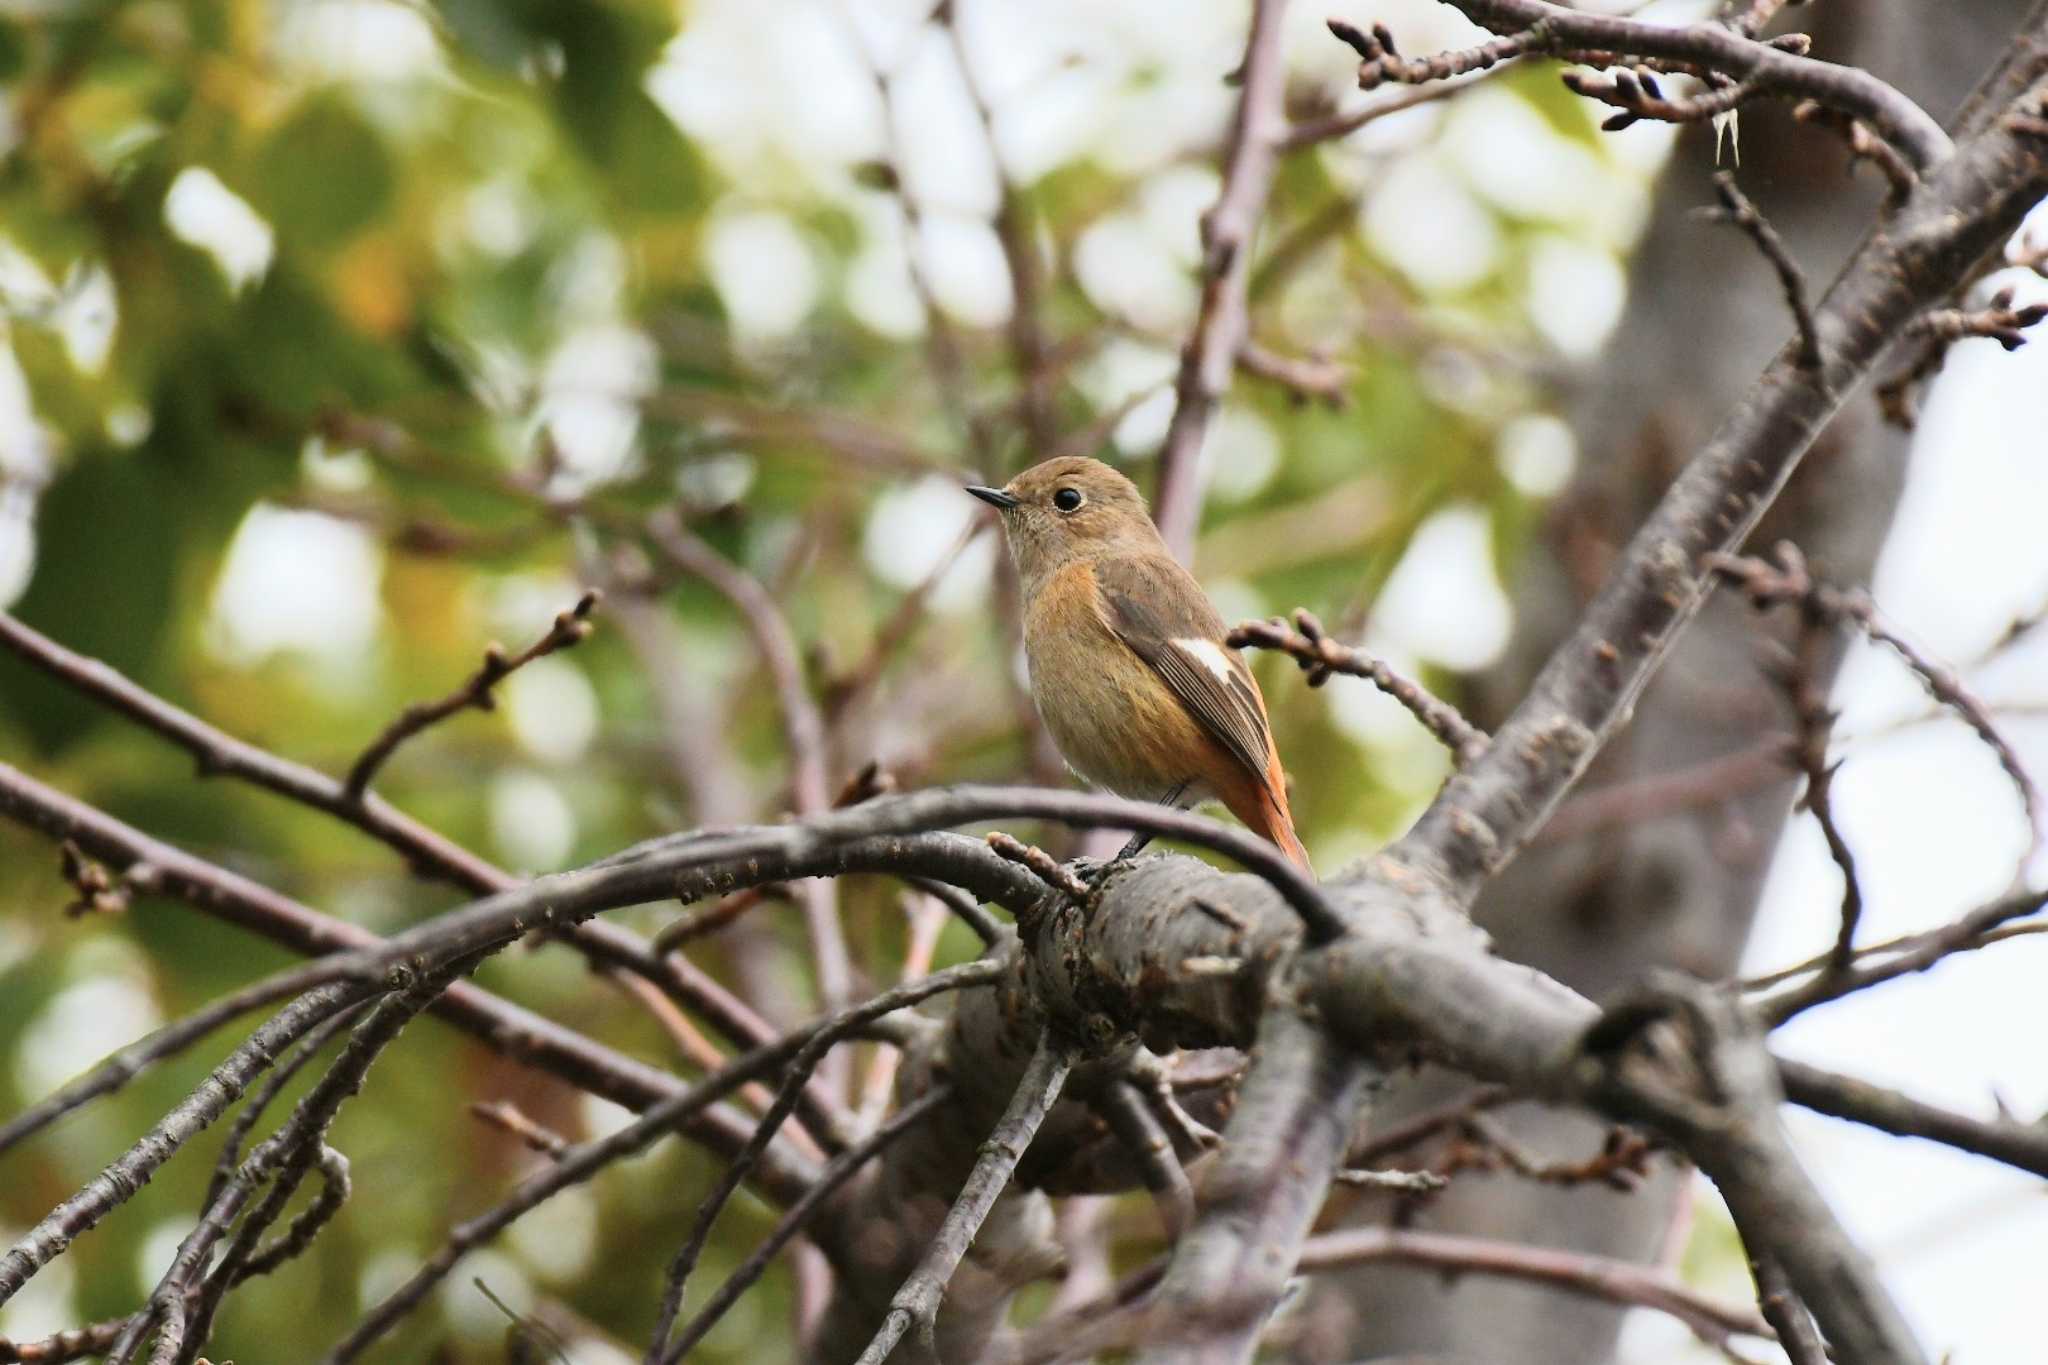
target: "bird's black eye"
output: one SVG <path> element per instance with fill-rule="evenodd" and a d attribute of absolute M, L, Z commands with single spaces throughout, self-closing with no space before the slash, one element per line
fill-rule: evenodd
<path fill-rule="evenodd" d="M 1066 513 L 1074 512 L 1082 506 L 1084 499 L 1082 493 L 1077 489 L 1070 487 L 1064 487 L 1057 490 L 1053 498 L 1053 504 L 1057 510 Z"/>

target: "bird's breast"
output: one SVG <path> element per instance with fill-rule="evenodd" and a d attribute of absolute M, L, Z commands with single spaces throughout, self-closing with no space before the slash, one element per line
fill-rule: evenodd
<path fill-rule="evenodd" d="M 1067 764 L 1086 780 L 1122 795 L 1155 800 L 1178 783 L 1198 777 L 1211 742 L 1149 665 L 1113 634 L 1098 608 L 1092 570 L 1083 562 L 1058 571 L 1033 594 L 1024 622 L 1024 641 L 1033 694 L 1040 714 Z"/>

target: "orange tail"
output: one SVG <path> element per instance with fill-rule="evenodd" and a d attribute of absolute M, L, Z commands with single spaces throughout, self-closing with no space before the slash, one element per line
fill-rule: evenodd
<path fill-rule="evenodd" d="M 1217 794 L 1228 810 L 1252 831 L 1276 844 L 1290 860 L 1311 876 L 1315 874 L 1307 853 L 1295 832 L 1287 799 L 1284 774 L 1276 755 L 1270 761 L 1263 779 L 1232 784 Z"/>

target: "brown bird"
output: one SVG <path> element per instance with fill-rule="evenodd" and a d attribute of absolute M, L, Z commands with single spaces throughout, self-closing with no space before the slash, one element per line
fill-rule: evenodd
<path fill-rule="evenodd" d="M 1291 823 L 1285 780 L 1261 692 L 1240 654 L 1225 643 L 1225 626 L 1199 585 L 1166 548 L 1136 487 L 1119 472 L 1093 459 L 1062 457 L 1029 468 L 1003 488 L 969 486 L 966 491 L 998 508 L 1021 582 L 1026 653 L 1035 703 L 1067 763 L 1082 777 L 1117 794 L 1178 806 L 1213 797 L 1305 870 L 1311 865 Z"/>

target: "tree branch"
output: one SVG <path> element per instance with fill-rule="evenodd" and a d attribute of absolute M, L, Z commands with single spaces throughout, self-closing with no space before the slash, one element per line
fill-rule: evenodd
<path fill-rule="evenodd" d="M 948 1284 L 1062 1089 L 1070 1067 L 1065 1051 L 1048 1035 L 1042 1035 L 1004 1115 L 982 1147 L 978 1159 L 919 1266 L 892 1299 L 885 1322 L 860 1356 L 860 1365 L 881 1365 L 904 1335 L 915 1324 L 922 1346 L 936 1357 L 933 1336 L 938 1307 Z M 664 1365 L 679 1358 L 672 1354 L 664 1357 Z"/>
<path fill-rule="evenodd" d="M 508 656 L 496 642 L 487 647 L 482 665 L 461 687 L 437 701 L 410 705 L 361 753 L 343 781 L 343 795 L 351 802 L 360 803 L 378 770 L 404 742 L 437 723 L 466 709 L 495 710 L 494 688 L 507 677 L 535 659 L 578 645 L 591 632 L 590 618 L 602 595 L 594 590 L 585 592 L 573 607 L 556 615 L 548 632 L 517 655 Z"/>
<path fill-rule="evenodd" d="M 498 1205 L 454 1228 L 444 1246 L 403 1285 L 389 1295 L 326 1357 L 326 1365 L 341 1365 L 359 1355 L 412 1311 L 467 1251 L 490 1240 L 519 1217 L 562 1190 L 587 1180 L 610 1164 L 638 1152 L 685 1123 L 746 1082 L 773 1073 L 819 1039 L 841 1038 L 865 1022 L 943 991 L 990 982 L 1006 965 L 997 959 L 982 959 L 898 988 L 743 1055 L 691 1087 L 647 1109 L 636 1122 L 604 1138 L 588 1142 L 562 1153 L 550 1166 L 534 1174 Z M 809 1181 L 799 1199 L 817 1186 Z"/>
<path fill-rule="evenodd" d="M 1305 609 L 1296 609 L 1293 629 L 1280 619 L 1243 622 L 1231 631 L 1226 642 L 1236 648 L 1268 648 L 1285 652 L 1301 665 L 1310 687 L 1321 687 L 1334 672 L 1364 678 L 1400 703 L 1451 752 L 1458 764 L 1474 761 L 1487 749 L 1488 737 L 1456 709 L 1363 650 L 1344 646 L 1328 635 L 1319 620 Z"/>
<path fill-rule="evenodd" d="M 145 835 L 0 763 L 0 814 L 57 838 L 74 838 L 96 856 L 120 866 L 144 862 L 154 869 L 158 893 L 176 897 L 205 912 L 301 953 L 337 956 L 329 966 L 338 974 L 348 970 L 347 952 L 380 946 L 386 941 L 345 921 L 333 919 L 261 885 Z M 466 982 L 457 982 L 434 1004 L 432 1011 L 495 1051 L 638 1112 L 684 1089 L 675 1077 Z M 708 1112 L 690 1135 L 724 1153 L 737 1152 L 752 1126 L 736 1112 L 719 1109 Z M 793 1199 L 808 1183 L 809 1171 L 790 1154 L 779 1152 L 761 1182 L 780 1199 Z M 970 859 L 982 858 L 1016 891 L 1035 896 L 1037 886 L 1021 873 L 1011 880 L 1007 866 L 964 838 L 955 846 Z M 971 874 L 954 869 L 951 875 L 975 881 Z"/>
<path fill-rule="evenodd" d="M 1498 34 L 1525 35 L 1537 30 L 1530 48 L 1584 61 L 1586 54 L 1661 59 L 1751 82 L 1762 92 L 1808 98 L 1859 117 L 1894 145 L 1923 173 L 1944 162 L 1954 148 L 1937 122 L 1894 87 L 1858 68 L 1837 65 L 1803 55 L 1803 43 L 1760 39 L 1714 21 L 1665 26 L 1624 17 L 1589 13 L 1538 0 L 1444 0 L 1476 22 Z"/>
<path fill-rule="evenodd" d="M 1229 138 L 1221 195 L 1202 220 L 1202 288 L 1197 320 L 1182 349 L 1175 389 L 1175 407 L 1161 451 L 1153 514 L 1166 545 L 1183 561 L 1190 560 L 1201 502 L 1200 454 L 1212 415 L 1230 385 L 1241 347 L 1249 333 L 1246 289 L 1251 267 L 1252 239 L 1267 200 L 1281 145 L 1287 135 L 1283 22 L 1286 0 L 1254 0 L 1251 24 L 1241 69 L 1241 94 Z"/>
<path fill-rule="evenodd" d="M 1777 274 L 1797 328 L 1799 365 L 1807 369 L 1818 369 L 1823 360 L 1819 335 L 1803 274 L 1776 230 L 1739 188 L 1732 172 L 1720 171 L 1714 177 L 1714 185 L 1722 206 L 1718 209 L 1701 210 L 1702 214 L 1738 227 L 1750 236 Z"/>
<path fill-rule="evenodd" d="M 1396 851 L 1401 862 L 1439 867 L 1466 901 L 1518 852 L 1620 724 L 1677 635 L 1704 601 L 1708 554 L 1730 551 L 1747 536 L 1825 423 L 1911 318 L 1942 297 L 2003 242 L 2048 188 L 2048 171 L 2027 136 L 1995 122 L 1927 175 L 1884 232 L 1867 239 L 1815 311 L 1825 362 L 1819 369 L 1802 369 L 1796 345 L 1786 347 L 1706 446 L 1674 481 L 1657 510 L 1631 541 L 1616 572 L 1536 679 L 1483 758 L 1458 772 Z M 1531 12 L 1559 23 L 1644 28 L 1527 0 L 1465 0 L 1458 6 L 1484 23 Z M 1697 39 L 1709 53 L 1746 41 L 1713 26 L 1653 30 L 1666 51 L 1682 51 Z"/>
<path fill-rule="evenodd" d="M 812 1214 L 873 1158 L 885 1150 L 895 1139 L 952 1098 L 950 1087 L 939 1085 L 927 1090 L 859 1142 L 833 1159 L 803 1196 L 793 1203 L 765 1238 L 712 1295 L 678 1334 L 673 1349 L 676 1359 L 686 1359 L 689 1353 L 758 1279 L 777 1253 L 800 1233 Z"/>
<path fill-rule="evenodd" d="M 767 667 L 780 708 L 791 765 L 791 784 L 798 815 L 816 814 L 832 807 L 826 732 L 822 713 L 806 685 L 800 648 L 784 614 L 764 586 L 685 529 L 673 506 L 650 516 L 646 528 L 657 549 L 670 563 L 707 583 L 739 611 Z M 793 888 L 802 906 L 819 996 L 824 1008 L 835 1009 L 847 1004 L 853 993 L 853 968 L 840 920 L 835 890 L 827 883 L 812 880 L 799 883 Z"/>
<path fill-rule="evenodd" d="M 194 755 L 202 775 L 232 776 L 353 825 L 400 854 L 416 874 L 445 881 L 475 893 L 500 892 L 519 885 L 519 880 L 371 794 L 353 801 L 340 781 L 235 738 L 156 696 L 101 662 L 73 652 L 0 612 L 0 641 L 27 661 Z M 594 962 L 619 967 L 643 976 L 680 1005 L 704 1017 L 742 1047 L 758 1042 L 769 1032 L 728 994 L 689 974 L 677 959 L 655 954 L 638 935 L 618 925 L 595 923 L 574 927 L 567 939 Z M 198 877 L 184 879 L 175 894 L 261 932 L 287 922 L 299 933 L 289 941 L 303 950 L 325 951 L 362 942 L 352 927 L 291 903 L 240 878 L 232 895 L 213 897 L 214 868 L 179 852 L 182 867 Z M 40 793 L 22 807 L 30 822 L 62 839 L 74 819 L 112 833 L 97 812 L 30 782 Z M 822 1087 L 815 1097 L 820 1112 L 834 1114 L 834 1127 L 847 1117 Z M 154 868 L 152 858 L 118 856 L 121 865 Z M 466 1000 L 472 988 L 457 984 L 450 1000 Z M 552 1030 L 556 1026 L 528 1015 L 533 1023 Z M 516 1036 L 531 1037 L 537 1029 L 528 1025 Z M 116 836 L 113 847 L 130 846 L 130 840 Z M 0 810 L 6 807 L 7 792 L 0 789 Z"/>

